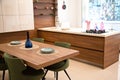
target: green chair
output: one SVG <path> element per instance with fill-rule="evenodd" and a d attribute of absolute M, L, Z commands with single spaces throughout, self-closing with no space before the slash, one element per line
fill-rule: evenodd
<path fill-rule="evenodd" d="M 5 63 L 4 58 L 0 58 L 0 71 L 3 71 L 2 78 L 2 80 L 4 80 L 5 76 L 5 72 L 7 69 L 7 65 Z"/>
<path fill-rule="evenodd" d="M 32 38 L 31 40 L 39 42 L 44 42 L 44 38 Z"/>
<path fill-rule="evenodd" d="M 4 58 L 2 56 L 3 52 L 0 51 L 0 55 L 1 53 L 0 58 L 0 71 L 3 71 L 2 78 L 2 80 L 4 80 L 5 76 L 5 71 L 8 69 L 6 64 L 5 63 Z"/>
<path fill-rule="evenodd" d="M 6 63 L 8 67 L 9 76 L 9 80 L 39 80 L 43 77 L 44 73 L 44 71 L 42 69 L 36 70 L 30 67 L 25 65 L 23 61 L 23 60 L 20 59 L 16 57 L 10 55 L 6 53 L 4 53 L 4 58 Z"/>
<path fill-rule="evenodd" d="M 68 74 L 66 70 L 64 69 L 68 68 L 69 64 L 69 60 L 68 59 L 63 61 L 62 61 L 52 65 L 45 67 L 46 71 L 44 76 L 42 80 L 45 80 L 45 77 L 48 71 L 48 70 L 53 71 L 54 71 L 54 74 L 56 78 L 56 80 L 58 80 L 58 72 L 63 70 L 66 74 L 69 79 L 70 80 L 71 80 L 71 79 Z M 70 48 L 71 44 L 66 42 L 62 42 L 56 41 L 54 44 L 57 46 L 65 47 L 66 48 Z"/>

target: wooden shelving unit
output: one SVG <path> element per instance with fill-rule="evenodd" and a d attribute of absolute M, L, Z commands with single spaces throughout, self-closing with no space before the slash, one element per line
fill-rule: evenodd
<path fill-rule="evenodd" d="M 57 16 L 58 12 L 57 14 L 58 10 L 57 7 L 58 5 L 57 0 L 33 0 L 34 15 L 34 23 L 36 30 L 38 28 L 51 26 L 55 26 L 55 16 Z"/>
<path fill-rule="evenodd" d="M 34 15 L 37 16 L 54 16 L 52 17 L 57 16 L 57 4 L 55 0 L 34 0 L 33 4 L 34 2 Z"/>

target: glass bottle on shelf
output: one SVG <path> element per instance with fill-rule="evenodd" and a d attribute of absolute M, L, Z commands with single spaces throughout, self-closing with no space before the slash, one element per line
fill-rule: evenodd
<path fill-rule="evenodd" d="M 60 22 L 58 16 L 56 16 L 55 19 L 55 26 L 58 28 L 60 28 L 61 24 L 60 26 Z"/>

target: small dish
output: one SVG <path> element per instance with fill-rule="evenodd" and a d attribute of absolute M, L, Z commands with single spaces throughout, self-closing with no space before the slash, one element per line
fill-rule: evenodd
<path fill-rule="evenodd" d="M 50 48 L 44 48 L 40 49 L 41 52 L 45 54 L 53 53 L 54 51 L 54 49 Z"/>
<path fill-rule="evenodd" d="M 19 41 L 11 41 L 10 44 L 13 45 L 18 45 L 22 43 Z"/>

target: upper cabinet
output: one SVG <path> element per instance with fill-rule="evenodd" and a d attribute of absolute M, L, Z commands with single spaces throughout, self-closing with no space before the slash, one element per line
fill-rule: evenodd
<path fill-rule="evenodd" d="M 0 23 L 4 23 L 3 24 L 3 31 L 0 32 L 8 32 L 19 31 L 26 30 L 30 30 L 34 29 L 34 25 L 33 12 L 33 0 L 0 0 L 0 17 L 1 15 L 0 21 L 1 21 Z M 1 28 L 1 24 L 0 25 Z"/>
<path fill-rule="evenodd" d="M 34 29 L 34 20 L 33 7 L 33 0 L 19 0 L 19 21 L 20 19 L 19 23 L 20 21 L 21 30 L 25 30 Z"/>
<path fill-rule="evenodd" d="M 33 16 L 33 1 L 31 0 L 19 0 L 19 14 L 22 15 L 31 15 L 32 14 Z"/>
<path fill-rule="evenodd" d="M 1 15 L 0 17 L 0 33 L 4 32 L 3 31 L 3 20 Z"/>
<path fill-rule="evenodd" d="M 1 0 L 0 1 L 0 33 L 4 32 L 3 31 L 3 20 L 2 13 L 1 4 Z"/>
<path fill-rule="evenodd" d="M 19 11 L 18 6 L 19 8 L 18 4 L 18 0 L 1 0 L 2 2 L 2 10 L 3 16 L 12 16 L 20 14 L 19 13 Z"/>

